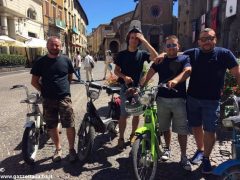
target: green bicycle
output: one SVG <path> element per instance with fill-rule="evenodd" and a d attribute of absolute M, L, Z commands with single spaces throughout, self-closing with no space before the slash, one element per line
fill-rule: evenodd
<path fill-rule="evenodd" d="M 145 179 L 149 180 L 154 179 L 156 173 L 158 161 L 163 153 L 158 125 L 157 108 L 155 102 L 156 95 L 159 87 L 167 88 L 166 83 L 160 83 L 159 85 L 147 89 L 139 90 L 138 94 L 138 98 L 135 98 L 133 103 L 129 100 L 125 103 L 125 107 L 127 112 L 135 116 L 143 113 L 144 119 L 144 125 L 136 130 L 131 142 L 132 144 L 132 153 L 134 172 L 137 179 L 145 180 Z"/>

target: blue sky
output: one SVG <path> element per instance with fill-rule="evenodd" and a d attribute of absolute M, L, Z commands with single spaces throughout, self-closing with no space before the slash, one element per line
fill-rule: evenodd
<path fill-rule="evenodd" d="M 87 27 L 87 31 L 89 34 L 92 30 L 92 28 L 96 28 L 99 24 L 110 23 L 112 18 L 128 12 L 134 10 L 136 3 L 132 0 L 79 0 L 87 16 L 89 23 Z M 175 3 L 174 10 L 173 14 L 177 16 L 177 3 Z"/>

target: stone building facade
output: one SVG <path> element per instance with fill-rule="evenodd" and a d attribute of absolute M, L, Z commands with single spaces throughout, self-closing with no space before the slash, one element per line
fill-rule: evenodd
<path fill-rule="evenodd" d="M 212 28 L 216 31 L 217 39 L 217 45 L 222 47 L 229 48 L 235 55 L 240 56 L 240 0 L 227 1 L 225 0 L 179 0 L 178 21 L 178 36 L 183 50 L 197 46 L 197 41 L 201 28 L 208 27 Z M 230 2 L 236 2 L 232 7 L 226 4 Z M 231 13 L 234 8 L 236 11 L 236 13 L 232 13 L 229 17 L 227 14 Z"/>
<path fill-rule="evenodd" d="M 176 34 L 176 26 L 173 24 L 176 23 L 176 18 L 174 18 L 172 14 L 173 4 L 173 0 L 138 0 L 134 10 L 125 14 L 123 14 L 112 19 L 110 24 L 113 28 L 113 32 L 106 35 L 102 42 L 105 50 L 111 50 L 114 54 L 122 50 L 127 48 L 126 40 L 126 35 L 129 30 L 129 26 L 132 20 L 139 20 L 141 23 L 141 29 L 145 37 L 158 52 L 163 51 L 163 42 L 165 37 L 171 34 Z M 93 36 L 98 31 L 93 31 L 91 35 Z M 98 52 L 100 50 L 96 48 L 94 52 Z M 145 47 L 140 47 L 143 48 Z"/>

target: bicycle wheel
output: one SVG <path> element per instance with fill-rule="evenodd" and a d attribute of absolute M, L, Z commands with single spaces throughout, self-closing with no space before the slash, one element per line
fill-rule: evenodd
<path fill-rule="evenodd" d="M 93 148 L 94 143 L 95 131 L 94 127 L 88 121 L 84 120 L 83 121 L 80 127 L 78 134 L 78 154 L 79 160 L 85 162 L 89 157 Z"/>
<path fill-rule="evenodd" d="M 28 164 L 32 165 L 34 162 L 35 161 L 37 152 L 39 148 L 39 141 L 40 131 L 36 129 L 34 123 L 31 127 L 27 127 L 24 132 L 22 140 L 22 153 L 24 161 Z"/>
<path fill-rule="evenodd" d="M 133 162 L 134 172 L 137 179 L 146 180 L 150 180 L 154 179 L 156 173 L 157 167 L 157 159 L 154 160 L 152 157 L 150 147 L 151 143 L 149 138 L 144 138 L 142 135 L 140 138 L 139 136 L 133 144 L 132 152 Z"/>
<path fill-rule="evenodd" d="M 238 166 L 234 166 L 230 168 L 225 171 L 223 177 L 220 179 L 225 180 L 239 180 L 240 178 L 240 167 Z"/>

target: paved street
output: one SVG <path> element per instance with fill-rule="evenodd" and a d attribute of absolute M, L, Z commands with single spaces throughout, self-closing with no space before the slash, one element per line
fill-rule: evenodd
<path fill-rule="evenodd" d="M 83 180 L 96 179 L 125 179 L 123 180 L 134 179 L 131 158 L 129 158 L 131 148 L 128 145 L 126 151 L 119 153 L 116 148 L 117 138 L 116 138 L 111 141 L 108 135 L 97 135 L 95 148 L 91 158 L 88 163 L 84 164 L 77 162 L 73 164 L 70 164 L 65 157 L 68 153 L 68 146 L 64 129 L 62 133 L 62 144 L 64 159 L 59 163 L 53 163 L 51 157 L 54 151 L 54 147 L 49 139 L 40 150 L 38 156 L 36 164 L 34 167 L 30 167 L 23 162 L 21 155 L 21 140 L 24 129 L 23 126 L 25 122 L 25 116 L 27 109 L 26 104 L 20 104 L 19 101 L 25 98 L 24 90 L 17 89 L 15 90 L 8 90 L 12 85 L 19 84 L 27 84 L 31 91 L 33 89 L 30 85 L 30 77 L 29 70 L 14 73 L 8 73 L 0 74 L 0 132 L 0 175 L 42 175 L 54 179 L 79 179 Z M 189 173 L 185 172 L 178 163 L 180 159 L 180 149 L 178 145 L 176 135 L 174 135 L 172 139 L 172 155 L 170 161 L 162 163 L 159 163 L 156 179 L 216 179 L 212 176 L 203 176 L 197 166 L 193 166 L 193 172 Z M 85 112 L 86 106 L 86 98 L 84 85 L 76 83 L 72 83 L 71 87 L 74 110 L 76 117 L 76 129 L 78 130 L 81 120 Z M 223 131 L 221 134 L 221 140 L 216 143 L 212 156 L 212 164 L 216 165 L 229 158 L 219 154 L 219 150 L 230 150 L 230 142 L 224 140 Z M 94 70 L 94 79 L 100 83 L 104 82 L 99 80 L 103 78 L 103 62 L 98 62 Z M 109 98 L 105 93 L 102 93 L 100 99 L 95 102 L 98 108 L 104 109 L 107 105 Z M 196 147 L 191 134 L 189 137 L 187 155 L 191 156 L 194 154 Z M 126 138 L 129 137 L 131 121 L 129 119 L 128 124 Z M 84 75 L 85 71 L 82 70 L 83 79 L 85 79 Z"/>

